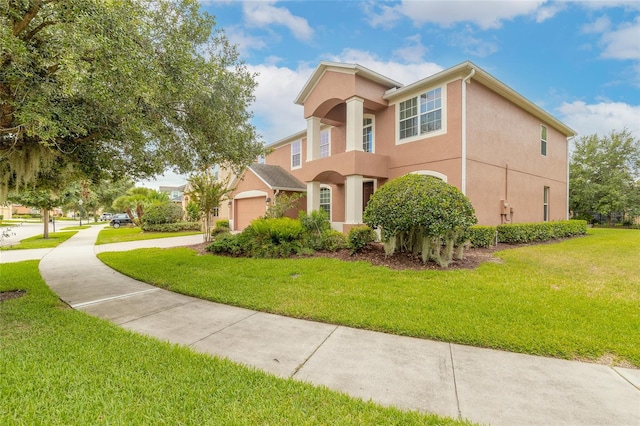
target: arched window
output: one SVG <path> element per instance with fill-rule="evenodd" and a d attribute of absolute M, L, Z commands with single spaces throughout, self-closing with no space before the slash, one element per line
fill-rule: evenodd
<path fill-rule="evenodd" d="M 363 151 L 373 153 L 374 151 L 374 115 L 365 115 L 363 121 Z"/>
<path fill-rule="evenodd" d="M 447 181 L 447 177 L 446 175 L 436 171 L 428 170 L 420 170 L 416 171 L 410 172 L 410 174 L 414 174 L 425 175 L 434 177 L 438 178 L 442 180 L 446 183 Z"/>
<path fill-rule="evenodd" d="M 328 215 L 329 218 L 331 218 L 331 190 L 330 188 L 326 186 L 322 186 L 320 189 L 320 209 L 322 209 L 326 211 Z"/>

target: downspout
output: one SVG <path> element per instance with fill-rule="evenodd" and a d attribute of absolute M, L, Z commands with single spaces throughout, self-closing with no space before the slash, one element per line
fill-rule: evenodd
<path fill-rule="evenodd" d="M 462 193 L 466 195 L 466 168 L 467 146 L 467 134 L 466 111 L 466 84 L 470 84 L 470 80 L 475 74 L 476 70 L 472 68 L 469 74 L 462 81 L 462 103 L 461 110 L 462 108 L 461 143 L 461 189 Z"/>

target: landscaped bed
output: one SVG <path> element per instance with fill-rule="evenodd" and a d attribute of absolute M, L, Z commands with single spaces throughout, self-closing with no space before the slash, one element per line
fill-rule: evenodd
<path fill-rule="evenodd" d="M 182 293 L 222 303 L 296 317 L 392 333 L 533 354 L 640 368 L 640 319 L 638 315 L 640 279 L 640 234 L 634 230 L 590 230 L 589 235 L 555 243 L 532 245 L 490 253 L 486 250 L 480 253 L 486 260 L 474 269 L 428 270 L 398 270 L 364 261 L 347 262 L 320 256 L 284 259 L 252 259 L 209 255 L 190 248 L 148 249 L 125 253 L 103 253 L 99 257 L 110 266 L 137 279 Z"/>

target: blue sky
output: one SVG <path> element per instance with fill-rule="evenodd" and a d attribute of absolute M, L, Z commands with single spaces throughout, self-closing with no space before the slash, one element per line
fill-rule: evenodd
<path fill-rule="evenodd" d="M 202 10 L 216 17 L 217 27 L 224 29 L 231 42 L 236 44 L 247 67 L 257 74 L 256 100 L 252 107 L 256 128 L 268 144 L 306 128 L 302 108 L 292 102 L 320 61 L 357 63 L 402 83 L 408 84 L 467 60 L 472 61 L 577 131 L 579 135 L 602 134 L 627 127 L 640 139 L 640 1 L 375 1 L 363 0 L 271 1 L 199 0 Z M 159 178 L 157 184 L 180 184 L 181 180 L 169 175 L 165 179 Z"/>

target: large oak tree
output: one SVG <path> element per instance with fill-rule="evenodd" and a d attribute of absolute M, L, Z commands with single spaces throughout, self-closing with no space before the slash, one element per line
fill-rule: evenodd
<path fill-rule="evenodd" d="M 571 156 L 570 167 L 570 181 L 569 190 L 570 210 L 576 215 L 587 217 L 596 214 L 606 217 L 610 223 L 613 215 L 619 215 L 628 220 L 640 215 L 640 141 L 626 129 L 621 131 L 612 131 L 608 134 L 602 136 L 594 134 L 577 139 Z"/>
<path fill-rule="evenodd" d="M 31 186 L 54 164 L 71 168 L 95 182 L 106 177 L 147 178 L 170 168 L 182 173 L 217 164 L 239 168 L 252 162 L 263 151 L 247 108 L 253 100 L 254 80 L 221 30 L 216 29 L 214 18 L 200 12 L 197 0 L 0 0 L 0 200 L 4 199 L 9 190 Z"/>

